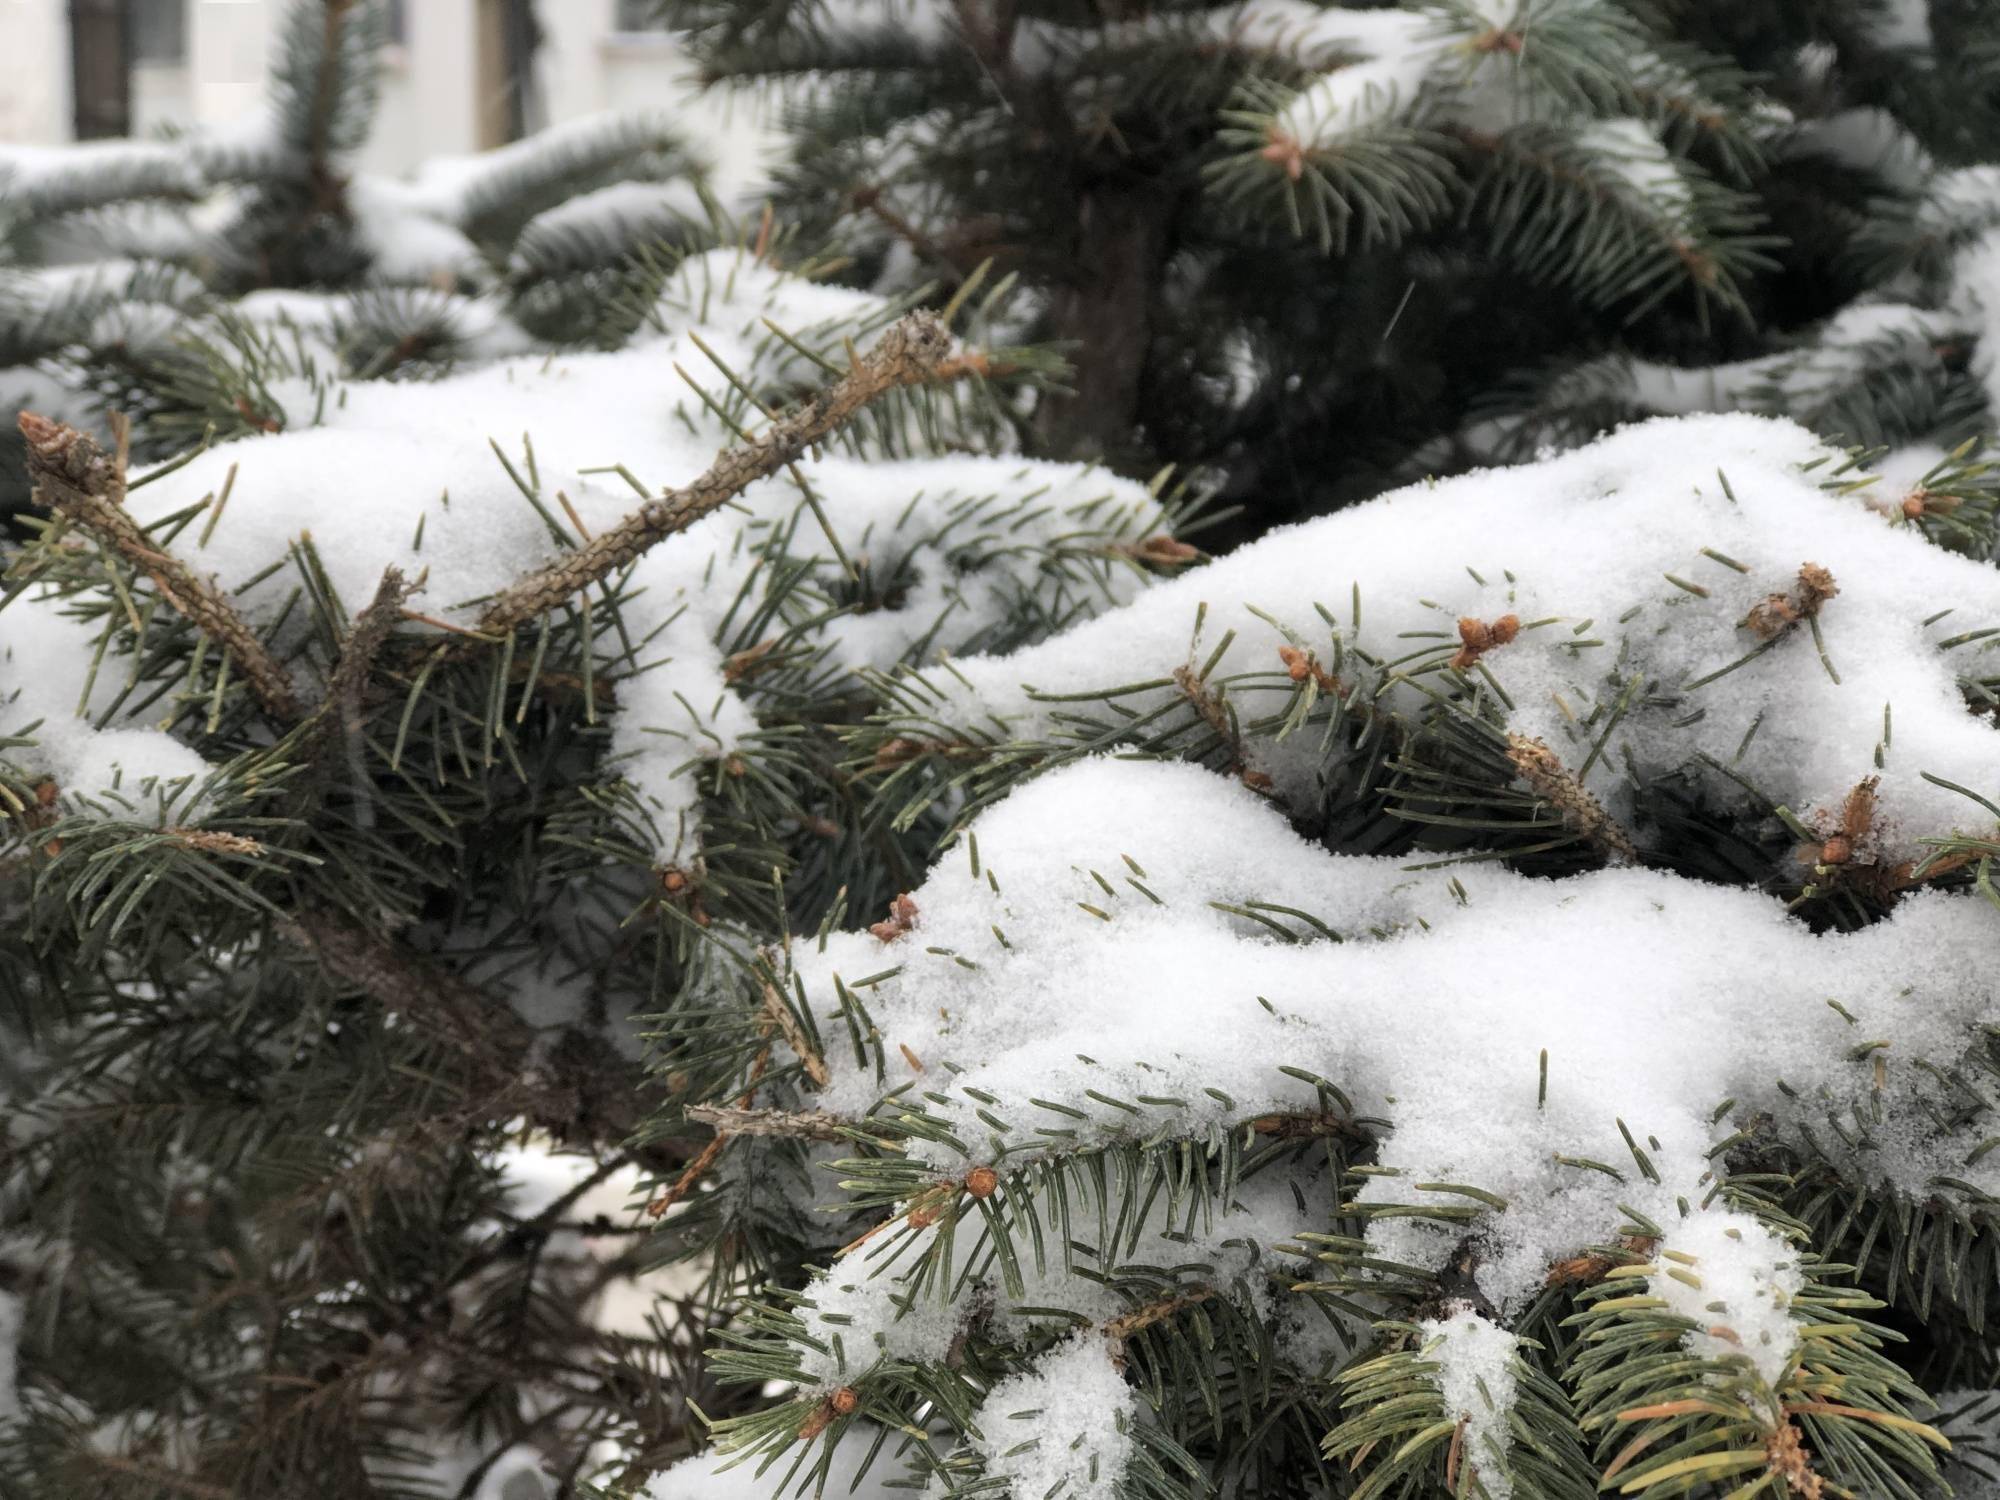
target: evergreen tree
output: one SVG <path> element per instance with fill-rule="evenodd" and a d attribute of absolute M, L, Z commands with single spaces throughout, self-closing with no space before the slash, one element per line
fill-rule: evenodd
<path fill-rule="evenodd" d="M 1027 431 L 1038 452 L 1101 455 L 1139 475 L 1171 461 L 1252 511 L 1248 531 L 1483 458 L 1480 424 L 1545 392 L 1551 423 L 1589 434 L 1621 411 L 1617 385 L 1551 379 L 1586 357 L 1684 368 L 1780 351 L 1893 271 L 1878 231 L 1889 203 L 1908 204 L 1929 156 L 1946 167 L 1986 161 L 2000 144 L 2000 102 L 1992 89 L 2000 28 L 1991 5 L 1878 0 L 1722 5 L 1695 0 L 1455 0 L 1387 7 L 1287 0 L 1104 6 L 1049 0 L 861 0 L 662 0 L 663 12 L 690 26 L 709 76 L 778 86 L 799 140 L 779 195 L 782 212 L 840 240 L 860 281 L 885 291 L 954 283 L 988 260 L 1029 283 L 1024 335 L 1066 348 L 1076 398 L 1042 403 Z M 1915 156 L 1889 149 L 1901 134 L 1922 147 Z"/>
<path fill-rule="evenodd" d="M 1280 255 L 1320 297 L 1429 264 L 1465 297 L 1541 243 L 1548 323 L 1482 368 L 1442 322 L 1421 355 L 1465 384 L 1385 435 L 1383 469 L 1575 446 L 1521 467 L 1416 484 L 1200 564 L 1185 492 L 1021 450 L 1203 431 L 1082 397 L 1058 419 L 1049 384 L 1080 239 L 1047 231 L 1058 267 L 892 264 L 966 212 L 950 197 L 861 205 L 901 245 L 858 290 L 771 219 L 742 236 L 703 211 L 659 127 L 592 124 L 392 186 L 353 174 L 366 8 L 306 0 L 285 35 L 266 176 L 230 175 L 203 141 L 16 160 L 9 240 L 24 298 L 67 283 L 85 305 L 21 349 L 27 512 L 0 612 L 0 1496 L 756 1500 L 800 1494 L 1051 1500 L 1932 1496 L 2000 1483 L 1994 933 L 2000 497 L 1980 454 L 2000 222 L 1975 99 L 1940 107 L 1976 57 L 1976 10 L 1921 56 L 1880 12 L 1596 6 L 1286 13 L 1290 81 L 1252 76 L 1238 30 L 1275 11 L 1129 17 L 1083 41 L 1039 15 L 1013 25 L 1028 84 L 1136 142 L 1130 58 L 1156 59 L 1154 110 L 1210 109 L 1174 159 L 1218 164 L 1154 287 L 1236 309 Z M 916 155 L 981 120 L 1023 217 L 1099 200 L 1019 144 L 989 56 L 903 19 L 847 39 L 920 52 L 909 90 L 821 88 L 813 109 L 907 111 L 833 145 Z M 1708 118 L 1686 139 L 1627 87 L 1714 72 L 1757 159 L 1732 179 Z M 1833 121 L 1835 101 L 1880 107 L 1926 145 L 1894 196 Z M 1721 56 L 1824 89 L 1822 119 L 1773 144 L 1769 105 Z M 140 269 L 106 260 L 199 200 L 220 230 Z M 1349 387 L 1379 358 L 1273 315 L 1269 326 Z M 1838 232 L 1769 246 L 1756 216 L 1790 191 Z M 1330 248 L 1208 210 L 1297 207 Z M 1312 454 L 1326 496 L 1369 485 L 1363 453 Z M 1463 139 L 1495 97 L 1518 102 L 1486 161 Z M 1840 316 L 1804 334 L 1768 311 L 1781 293 Z M 742 27 L 768 65 L 807 34 Z M 1669 408 L 1683 415 L 1586 443 L 1609 420 Z M 795 209 L 834 148 L 808 134 Z M 1572 171 L 1611 192 L 1573 218 Z M 1275 373 L 1225 363 L 1279 406 Z M 1728 348 L 1727 308 L 1767 323 Z"/>

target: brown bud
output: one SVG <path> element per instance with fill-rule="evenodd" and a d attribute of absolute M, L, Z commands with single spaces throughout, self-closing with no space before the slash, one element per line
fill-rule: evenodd
<path fill-rule="evenodd" d="M 828 1400 L 835 1413 L 842 1416 L 852 1415 L 860 1407 L 860 1397 L 858 1391 L 850 1386 L 844 1386 L 833 1392 Z"/>
<path fill-rule="evenodd" d="M 992 1196 L 999 1186 L 999 1174 L 990 1166 L 983 1165 L 974 1168 L 966 1174 L 963 1184 L 967 1192 L 974 1198 L 983 1200 Z"/>
<path fill-rule="evenodd" d="M 1156 534 L 1123 547 L 1125 554 L 1140 562 L 1163 569 L 1183 567 L 1199 561 L 1202 555 L 1199 549 L 1164 534 Z"/>
<path fill-rule="evenodd" d="M 1830 865 L 1842 865 L 1848 863 L 1852 857 L 1852 842 L 1846 835 L 1836 834 L 1827 839 L 1821 847 L 1819 863 Z"/>
<path fill-rule="evenodd" d="M 1838 595 L 1839 589 L 1830 571 L 1820 565 L 1809 562 L 1801 565 L 1798 576 L 1799 611 L 1808 616 L 1816 615 L 1824 603 Z"/>
<path fill-rule="evenodd" d="M 1302 145 L 1296 138 L 1285 135 L 1274 129 L 1271 133 L 1266 145 L 1259 151 L 1259 157 L 1280 167 L 1290 182 L 1299 182 L 1303 176 L 1304 152 Z"/>
<path fill-rule="evenodd" d="M 820 1435 L 830 1424 L 834 1416 L 831 1401 L 823 1400 L 813 1407 L 799 1427 L 797 1433 L 800 1439 L 809 1441 Z"/>
<path fill-rule="evenodd" d="M 76 430 L 29 411 L 22 411 L 18 418 L 18 426 L 29 448 L 47 458 L 59 457 L 75 445 L 80 436 Z"/>
<path fill-rule="evenodd" d="M 895 940 L 913 929 L 918 913 L 916 905 L 908 893 L 897 895 L 891 905 L 890 917 L 871 925 L 870 933 L 886 944 Z"/>
<path fill-rule="evenodd" d="M 1516 615 L 1509 613 L 1489 623 L 1473 617 L 1461 617 L 1456 624 L 1462 645 L 1451 660 L 1451 666 L 1461 670 L 1471 665 L 1489 650 L 1512 642 L 1518 636 L 1520 623 Z"/>

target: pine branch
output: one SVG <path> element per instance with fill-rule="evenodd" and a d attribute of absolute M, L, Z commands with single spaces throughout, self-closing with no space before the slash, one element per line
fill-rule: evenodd
<path fill-rule="evenodd" d="M 856 359 L 843 379 L 779 420 L 763 436 L 730 449 L 690 485 L 648 502 L 617 526 L 596 536 L 582 547 L 513 583 L 493 601 L 479 622 L 480 633 L 498 638 L 554 609 L 633 562 L 653 546 L 734 499 L 751 484 L 791 464 L 872 401 L 893 390 L 933 379 L 946 364 L 952 341 L 943 324 L 930 314 L 913 312 L 888 329 L 867 356 Z"/>
<path fill-rule="evenodd" d="M 124 509 L 124 466 L 86 434 L 28 411 L 20 414 L 19 427 L 27 445 L 28 468 L 37 502 L 85 529 L 102 544 L 151 578 L 168 604 L 230 652 L 267 714 L 279 723 L 295 723 L 304 712 L 290 675 L 214 584 L 196 576 L 183 562 L 157 547 Z"/>
<path fill-rule="evenodd" d="M 301 912 L 284 928 L 284 935 L 319 961 L 330 975 L 359 987 L 380 1005 L 435 1033 L 511 1082 L 534 1037 L 531 1031 L 507 1006 L 454 977 L 433 970 L 386 939 L 349 925 L 344 919 L 326 912 Z"/>
<path fill-rule="evenodd" d="M 542 1036 L 501 999 L 428 962 L 389 939 L 361 930 L 339 914 L 308 910 L 283 922 L 280 933 L 316 960 L 331 980 L 358 987 L 379 1005 L 439 1039 L 466 1060 L 473 1073 L 470 1085 L 488 1116 L 524 1115 L 559 1139 L 623 1140 L 654 1103 L 644 1067 L 606 1049 L 581 1056 L 558 1048 L 537 1064 L 534 1060 Z M 678 1169 L 683 1159 L 677 1148 L 661 1144 L 642 1153 L 650 1170 Z"/>

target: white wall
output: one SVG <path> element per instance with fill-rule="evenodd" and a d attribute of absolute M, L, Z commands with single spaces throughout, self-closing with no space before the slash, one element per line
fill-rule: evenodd
<path fill-rule="evenodd" d="M 474 0 L 413 0 L 407 5 L 408 45 L 391 49 L 384 60 L 376 128 L 360 158 L 365 171 L 397 175 L 428 156 L 464 154 L 478 149 L 475 76 Z"/>
<path fill-rule="evenodd" d="M 264 79 L 281 7 L 267 0 L 188 0 L 188 67 L 191 116 L 182 123 L 219 129 L 255 116 L 264 98 Z"/>
<path fill-rule="evenodd" d="M 0 142 L 51 143 L 68 139 L 72 131 L 71 74 L 66 7 L 57 0 L 0 0 L 0 59 L 4 59 L 4 81 L 0 81 Z"/>

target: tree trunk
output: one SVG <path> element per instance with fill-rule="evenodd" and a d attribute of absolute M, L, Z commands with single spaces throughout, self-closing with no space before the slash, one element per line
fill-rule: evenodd
<path fill-rule="evenodd" d="M 1142 378 L 1150 346 L 1154 290 L 1165 254 L 1172 207 L 1172 192 L 1158 181 L 1105 181 L 1087 188 L 1078 201 L 1078 232 L 1072 279 L 1055 294 L 1052 329 L 1072 364 L 1074 395 L 1054 395 L 1045 400 L 1036 416 L 1036 431 L 1045 457 L 1082 459 L 1114 458 L 1132 448 Z"/>

